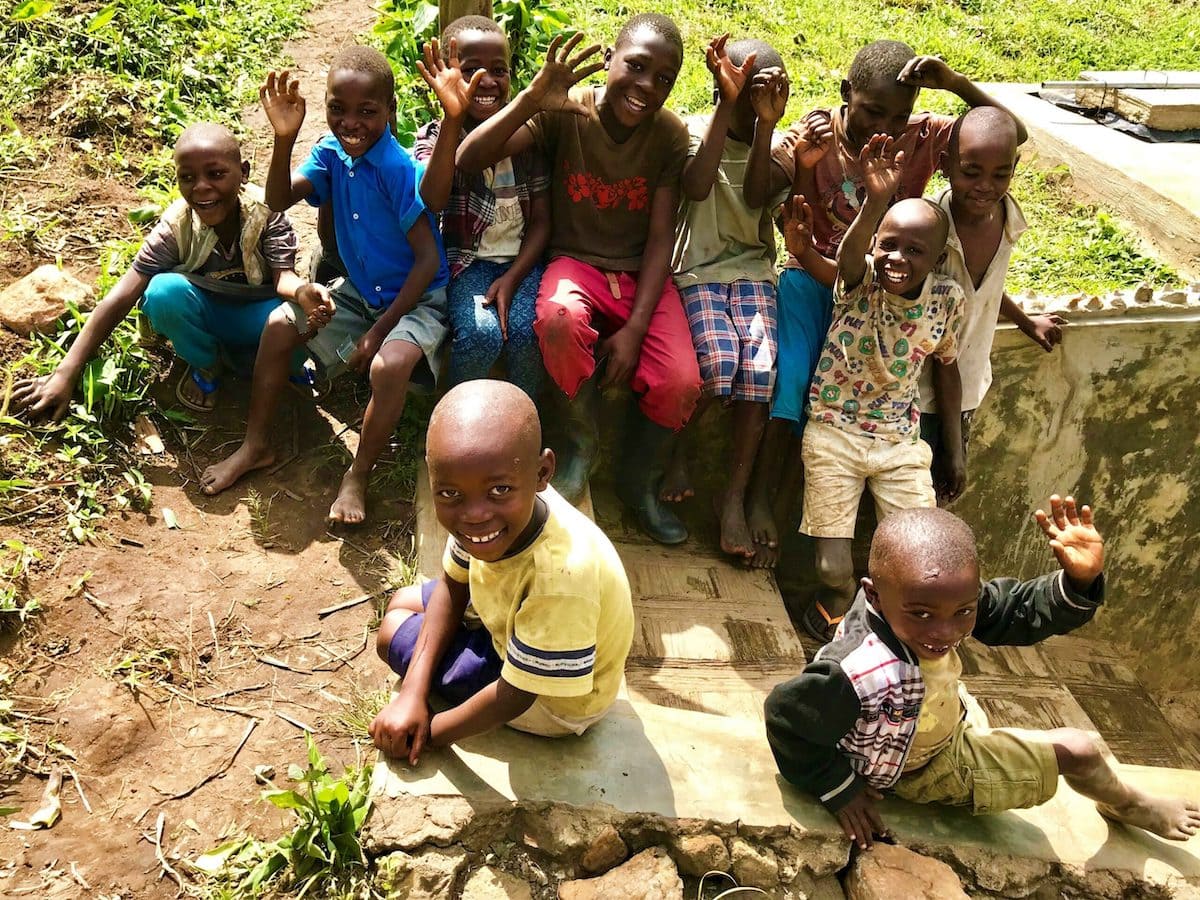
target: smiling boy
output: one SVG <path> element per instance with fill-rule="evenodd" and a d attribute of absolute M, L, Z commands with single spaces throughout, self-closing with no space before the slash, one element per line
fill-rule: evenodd
<path fill-rule="evenodd" d="M 331 284 L 332 300 L 325 308 L 315 335 L 299 306 L 286 304 L 271 314 L 260 344 L 246 433 L 242 444 L 229 458 L 205 470 L 200 481 L 206 494 L 219 493 L 249 471 L 271 465 L 274 459 L 270 429 L 290 353 L 304 345 L 330 376 L 348 369 L 369 375 L 372 390 L 363 421 L 358 450 L 327 516 L 334 522 L 357 524 L 365 519 L 368 479 L 403 412 L 408 386 L 418 368 L 437 376 L 437 352 L 447 332 L 446 294 L 447 268 L 437 229 L 418 192 L 416 165 L 389 129 L 395 107 L 394 76 L 385 56 L 370 47 L 354 46 L 341 51 L 332 62 L 326 85 L 325 110 L 329 130 L 298 169 L 290 171 L 291 155 L 307 109 L 296 79 L 271 71 L 259 93 L 275 136 L 265 195 L 272 209 L 284 210 L 303 200 L 314 206 L 331 205 L 338 254 L 349 276 Z"/>
<path fill-rule="evenodd" d="M 426 456 L 437 519 L 450 534 L 439 579 L 398 591 L 390 602 L 377 638 L 377 652 L 403 680 L 398 694 L 373 720 L 370 730 L 375 743 L 384 753 L 417 763 L 423 746 L 443 746 L 506 723 L 515 729 L 545 736 L 580 734 L 605 714 L 617 695 L 634 630 L 630 588 L 617 552 L 601 530 L 548 486 L 554 471 L 554 454 L 542 446 L 540 422 L 531 399 L 513 384 L 477 379 L 452 388 L 434 409 L 427 433 Z M 427 703 L 431 690 L 456 705 L 432 716 Z"/>
<path fill-rule="evenodd" d="M 848 838 L 864 849 L 887 830 L 874 805 L 886 789 L 909 801 L 968 806 L 975 814 L 1030 807 L 1046 802 L 1055 794 L 1060 773 L 1075 791 L 1095 801 L 1101 815 L 1173 840 L 1186 840 L 1200 830 L 1200 805 L 1193 800 L 1148 795 L 1124 780 L 1105 756 L 1094 735 L 1068 728 L 1037 732 L 987 728 L 986 716 L 962 685 L 958 645 L 969 636 L 989 645 L 1029 645 L 1088 623 L 1103 600 L 1103 544 L 1089 507 L 1052 495 L 1049 515 L 1038 509 L 1034 515 L 1062 570 L 1023 583 L 1005 577 L 981 584 L 975 539 L 968 525 L 947 511 L 934 508 L 898 512 L 880 524 L 873 538 L 867 577 L 835 640 L 823 648 L 800 676 L 776 687 L 766 701 L 767 734 L 781 772 L 788 781 L 813 794 L 835 815 Z"/>

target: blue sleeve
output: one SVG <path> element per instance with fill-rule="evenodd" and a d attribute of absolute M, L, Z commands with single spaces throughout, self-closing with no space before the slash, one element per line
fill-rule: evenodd
<path fill-rule="evenodd" d="M 417 164 L 404 149 L 397 148 L 397 163 L 386 168 L 384 181 L 389 203 L 403 231 L 408 232 L 417 220 L 426 210 L 419 193 L 419 173 Z"/>
<path fill-rule="evenodd" d="M 331 177 L 324 150 L 325 138 L 314 145 L 308 157 L 297 170 L 297 174 L 306 179 L 312 184 L 312 191 L 305 199 L 308 204 L 315 207 L 319 207 L 330 198 L 331 190 Z"/>

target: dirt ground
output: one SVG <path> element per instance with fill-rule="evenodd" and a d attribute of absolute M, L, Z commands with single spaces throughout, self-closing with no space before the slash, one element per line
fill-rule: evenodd
<path fill-rule="evenodd" d="M 205 498 L 196 488 L 199 472 L 235 447 L 245 416 L 248 384 L 236 382 L 223 393 L 221 409 L 191 430 L 164 430 L 167 453 L 143 459 L 142 471 L 153 486 L 152 510 L 109 518 L 98 546 L 72 546 L 0 523 L 0 540 L 16 536 L 35 543 L 54 564 L 38 572 L 31 586 L 46 610 L 19 634 L 0 639 L 0 681 L 35 736 L 60 740 L 75 758 L 62 791 L 62 819 L 49 831 L 0 830 L 0 896 L 79 897 L 88 885 L 96 896 L 131 898 L 174 896 L 178 890 L 156 858 L 155 832 L 162 816 L 161 850 L 169 861 L 194 857 L 240 829 L 271 839 L 279 834 L 287 816 L 259 799 L 254 766 L 271 765 L 284 785 L 288 763 L 304 761 L 306 727 L 337 769 L 364 754 L 337 720 L 386 684 L 386 669 L 374 655 L 373 638 L 381 586 L 411 547 L 411 521 L 404 462 L 417 448 L 397 447 L 364 529 L 334 533 L 323 521 L 356 435 L 353 427 L 365 401 L 365 386 L 344 385 L 320 409 L 298 398 L 285 402 L 278 419 L 280 465 L 246 479 L 221 496 Z M 284 50 L 295 60 L 310 100 L 305 147 L 324 129 L 319 100 L 324 67 L 339 47 L 369 28 L 375 16 L 367 0 L 332 0 L 309 15 L 309 32 Z M 133 191 L 71 169 L 77 184 L 26 184 L 22 202 L 56 206 L 77 235 L 80 222 L 95 222 L 86 239 L 94 245 L 129 228 L 123 212 L 137 201 Z M 2 283 L 54 258 L 55 246 L 6 246 L 0 270 Z M 20 807 L 19 820 L 36 808 L 46 781 L 27 774 L 0 790 L 0 806 Z M 245 115 L 258 180 L 263 177 L 269 139 L 256 109 Z M 366 595 L 371 599 L 321 617 L 318 610 Z M 173 405 L 173 383 L 155 389 L 163 406 Z M 301 215 L 302 241 L 311 240 L 311 216 Z M 79 241 L 62 245 L 88 259 Z M 21 186 L 9 178 L 0 188 L 11 193 Z M 171 510 L 179 528 L 167 527 Z M 14 352 L 10 334 L 3 351 Z"/>

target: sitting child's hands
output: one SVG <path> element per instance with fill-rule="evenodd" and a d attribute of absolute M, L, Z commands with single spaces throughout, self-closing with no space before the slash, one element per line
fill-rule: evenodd
<path fill-rule="evenodd" d="M 402 689 L 400 694 L 386 705 L 370 723 L 369 732 L 375 746 L 388 756 L 399 759 L 407 758 L 410 765 L 418 765 L 421 752 L 429 741 L 432 716 L 424 698 L 406 695 Z"/>
<path fill-rule="evenodd" d="M 889 832 L 875 807 L 875 802 L 883 799 L 882 793 L 870 786 L 866 786 L 864 790 L 837 812 L 836 817 L 844 832 L 852 843 L 857 843 L 861 850 L 871 850 L 874 835 L 887 836 Z"/>
<path fill-rule="evenodd" d="M 451 38 L 448 61 L 442 59 L 438 40 L 434 38 L 432 42 L 425 42 L 423 49 L 424 61 L 418 60 L 416 64 L 418 71 L 437 97 L 443 109 L 445 118 L 454 121 L 460 121 L 464 118 L 480 82 L 486 73 L 485 69 L 480 68 L 473 73 L 469 82 L 463 78 L 457 52 L 457 39 Z"/>
<path fill-rule="evenodd" d="M 794 153 L 795 165 L 811 170 L 825 155 L 833 143 L 833 129 L 831 116 L 825 110 L 813 110 L 800 123 L 792 127 L 792 131 L 795 135 Z"/>
<path fill-rule="evenodd" d="M 876 134 L 862 147 L 859 156 L 859 163 L 868 200 L 889 202 L 899 188 L 903 172 L 905 159 L 904 151 L 895 149 L 895 140 L 888 135 Z"/>
<path fill-rule="evenodd" d="M 1057 495 L 1052 495 L 1050 499 L 1051 512 L 1049 516 L 1041 509 L 1036 510 L 1035 517 L 1044 534 L 1049 538 L 1050 546 L 1074 589 L 1080 593 L 1086 593 L 1103 570 L 1103 539 L 1095 527 L 1091 508 L 1085 505 L 1077 510 L 1075 498 L 1069 496 L 1064 500 Z"/>
<path fill-rule="evenodd" d="M 756 73 L 751 84 L 751 104 L 756 117 L 765 125 L 772 127 L 781 119 L 785 111 L 790 89 L 790 83 L 786 74 L 777 67 L 768 67 Z"/>
<path fill-rule="evenodd" d="M 507 325 L 508 314 L 516 287 L 508 277 L 506 273 L 492 282 L 485 293 L 485 306 L 495 305 L 503 341 L 507 341 L 508 336 Z"/>
<path fill-rule="evenodd" d="M 937 56 L 915 56 L 903 68 L 897 78 L 898 82 L 913 87 L 940 90 L 954 90 L 956 81 L 963 77 Z"/>
<path fill-rule="evenodd" d="M 328 325 L 336 310 L 335 304 L 329 291 L 324 285 L 313 283 L 307 283 L 302 285 L 296 290 L 295 301 L 304 310 L 310 331 L 317 331 Z"/>
<path fill-rule="evenodd" d="M 583 33 L 577 32 L 563 43 L 563 35 L 558 35 L 550 42 L 545 62 L 527 89 L 530 95 L 538 104 L 539 109 L 549 111 L 562 111 L 587 116 L 589 110 L 582 104 L 569 98 L 569 89 L 592 74 L 604 68 L 604 61 L 597 61 L 580 68 L 584 61 L 600 51 L 600 44 L 590 45 L 572 56 L 571 54 L 583 39 Z"/>
<path fill-rule="evenodd" d="M 11 398 L 14 411 L 25 411 L 29 419 L 34 420 L 46 417 L 56 422 L 62 419 L 67 413 L 76 382 L 58 370 L 50 374 L 21 380 L 13 388 Z"/>
<path fill-rule="evenodd" d="M 812 246 L 813 222 L 813 213 L 804 196 L 797 193 L 783 203 L 783 234 L 785 246 L 789 253 L 798 259 Z"/>
<path fill-rule="evenodd" d="M 725 48 L 730 34 L 726 33 L 711 40 L 705 54 L 707 68 L 712 74 L 719 93 L 720 102 L 732 104 L 741 93 L 757 58 L 757 54 L 753 52 L 747 54 L 742 65 L 738 67 L 729 59 Z"/>
<path fill-rule="evenodd" d="M 288 70 L 280 72 L 270 71 L 259 92 L 260 100 L 276 136 L 281 137 L 296 137 L 303 123 L 306 112 L 306 103 L 299 91 L 299 80 L 291 77 Z"/>
<path fill-rule="evenodd" d="M 600 388 L 606 389 L 612 386 L 628 384 L 636 368 L 644 335 L 638 333 L 627 325 L 618 330 L 598 344 L 597 349 L 599 357 L 607 357 L 607 366 Z"/>

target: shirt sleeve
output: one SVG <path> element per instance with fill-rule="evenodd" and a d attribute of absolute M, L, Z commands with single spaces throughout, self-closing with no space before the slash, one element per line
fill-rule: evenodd
<path fill-rule="evenodd" d="M 432 155 L 438 132 L 438 122 L 430 122 L 418 130 L 411 152 L 414 159 L 420 162 L 426 162 Z"/>
<path fill-rule="evenodd" d="M 548 192 L 550 185 L 549 174 L 545 156 L 538 147 L 534 146 L 521 154 L 521 164 L 526 177 L 528 194 L 534 195 Z"/>
<path fill-rule="evenodd" d="M 666 151 L 656 188 L 665 186 L 678 190 L 683 168 L 689 155 L 690 136 L 686 125 L 677 117 L 672 114 L 670 118 L 670 129 L 665 136 Z"/>
<path fill-rule="evenodd" d="M 525 598 L 516 614 L 512 634 L 507 645 L 501 677 L 515 688 L 543 696 L 572 697 L 587 695 L 592 689 L 600 606 L 597 591 L 558 593 L 549 588 L 545 593 L 535 591 Z"/>
<path fill-rule="evenodd" d="M 306 160 L 301 164 L 296 173 L 310 182 L 312 190 L 306 198 L 306 203 L 317 208 L 330 199 L 331 187 L 331 177 L 323 147 L 324 139 L 314 146 Z"/>
<path fill-rule="evenodd" d="M 449 579 L 461 584 L 469 584 L 469 575 L 470 557 L 455 538 L 449 536 L 443 556 L 443 571 Z"/>
<path fill-rule="evenodd" d="M 175 237 L 166 221 L 160 220 L 146 237 L 132 262 L 132 268 L 140 274 L 150 277 L 160 273 L 173 270 L 181 261 Z"/>
<path fill-rule="evenodd" d="M 260 239 L 260 245 L 268 266 L 274 271 L 295 270 L 299 239 L 288 217 L 282 213 L 272 213 Z"/>

